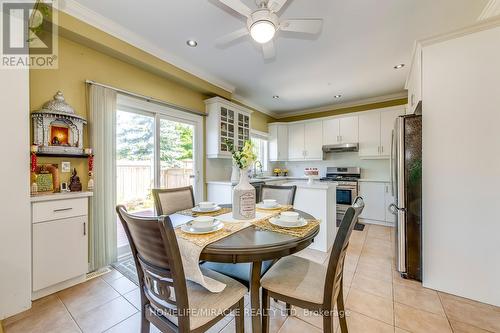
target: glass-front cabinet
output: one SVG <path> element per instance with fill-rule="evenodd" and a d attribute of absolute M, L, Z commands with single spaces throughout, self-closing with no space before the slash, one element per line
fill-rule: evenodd
<path fill-rule="evenodd" d="M 206 124 L 207 154 L 207 158 L 231 158 L 229 145 L 233 145 L 238 148 L 243 146 L 245 141 L 250 139 L 251 115 L 251 111 L 243 107 L 226 100 L 219 97 L 215 97 L 205 101 L 208 116 Z"/>

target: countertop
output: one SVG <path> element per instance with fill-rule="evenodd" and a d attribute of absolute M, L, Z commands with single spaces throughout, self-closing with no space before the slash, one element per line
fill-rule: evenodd
<path fill-rule="evenodd" d="M 297 177 L 289 176 L 285 177 L 279 176 L 267 176 L 269 177 L 257 178 L 250 178 L 250 183 L 261 182 L 281 181 L 296 180 L 307 180 L 307 178 L 305 177 Z M 235 185 L 238 183 L 233 183 L 229 180 L 210 180 L 205 182 L 208 184 L 229 185 Z"/>
<path fill-rule="evenodd" d="M 390 180 L 386 179 L 367 178 L 362 178 L 357 181 L 362 182 L 375 182 L 386 183 L 390 183 Z"/>
<path fill-rule="evenodd" d="M 289 182 L 282 185 L 287 186 L 297 186 L 297 188 L 318 189 L 323 190 L 327 190 L 338 185 L 337 184 L 336 182 L 322 182 L 316 181 L 311 184 L 307 182 Z"/>
<path fill-rule="evenodd" d="M 38 202 L 49 201 L 58 200 L 71 199 L 76 198 L 89 197 L 93 196 L 93 192 L 89 191 L 82 191 L 80 192 L 55 193 L 40 194 L 32 195 L 30 199 L 32 203 L 33 202 Z"/>

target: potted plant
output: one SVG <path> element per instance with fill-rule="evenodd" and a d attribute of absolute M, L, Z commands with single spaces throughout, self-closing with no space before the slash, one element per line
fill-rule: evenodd
<path fill-rule="evenodd" d="M 240 176 L 239 183 L 233 188 L 232 209 L 233 218 L 241 220 L 253 219 L 255 218 L 256 204 L 256 192 L 254 187 L 250 184 L 248 172 L 250 168 L 253 164 L 257 157 L 254 151 L 254 147 L 251 141 L 245 141 L 244 146 L 236 150 L 232 143 L 226 142 L 232 155 L 233 163 L 240 169 Z"/>

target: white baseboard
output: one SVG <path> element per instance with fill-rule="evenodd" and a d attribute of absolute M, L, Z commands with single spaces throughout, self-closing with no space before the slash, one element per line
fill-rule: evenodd
<path fill-rule="evenodd" d="M 49 287 L 40 290 L 34 291 L 32 293 L 32 300 L 35 300 L 46 296 L 57 292 L 75 285 L 86 281 L 86 274 L 84 274 L 65 281 Z"/>
<path fill-rule="evenodd" d="M 390 227 L 395 227 L 394 223 L 392 222 L 383 221 L 367 219 L 359 218 L 359 222 L 363 223 L 368 224 L 380 225 Z"/>

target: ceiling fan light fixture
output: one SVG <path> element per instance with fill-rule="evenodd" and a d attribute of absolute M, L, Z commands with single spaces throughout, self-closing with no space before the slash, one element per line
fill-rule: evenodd
<path fill-rule="evenodd" d="M 265 20 L 261 20 L 252 24 L 250 28 L 250 34 L 253 39 L 260 44 L 264 44 L 272 40 L 274 36 L 276 31 L 276 27 L 271 21 Z"/>

